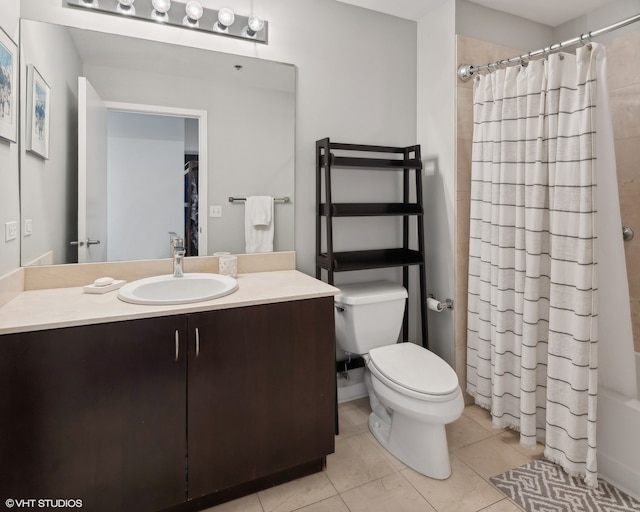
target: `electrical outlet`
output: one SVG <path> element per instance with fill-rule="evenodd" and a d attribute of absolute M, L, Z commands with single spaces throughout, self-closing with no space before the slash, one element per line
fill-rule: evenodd
<path fill-rule="evenodd" d="M 222 217 L 222 207 L 218 205 L 210 205 L 210 217 L 213 218 L 217 218 Z"/>
<path fill-rule="evenodd" d="M 5 225 L 5 241 L 7 242 L 13 240 L 17 238 L 17 233 L 18 229 L 16 220 L 11 222 L 6 222 Z"/>
<path fill-rule="evenodd" d="M 32 234 L 32 219 L 25 219 L 24 222 L 24 236 L 31 236 Z"/>

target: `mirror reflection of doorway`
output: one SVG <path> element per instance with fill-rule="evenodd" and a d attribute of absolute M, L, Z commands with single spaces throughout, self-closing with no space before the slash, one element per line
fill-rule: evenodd
<path fill-rule="evenodd" d="M 206 148 L 202 145 L 206 137 L 206 112 L 162 107 L 104 102 L 85 79 L 81 77 L 78 86 L 87 92 L 79 95 L 78 239 L 78 262 L 157 259 L 170 257 L 170 231 L 184 238 L 187 256 L 207 254 L 206 218 L 200 211 L 206 211 Z"/>
<path fill-rule="evenodd" d="M 108 238 L 107 261 L 141 259 L 153 259 L 169 257 L 169 232 L 175 232 L 185 240 L 189 240 L 189 254 L 197 254 L 198 206 L 197 171 L 197 145 L 187 152 L 186 121 L 183 117 L 128 112 L 109 111 L 107 137 L 107 184 Z M 190 168 L 185 171 L 186 158 Z"/>

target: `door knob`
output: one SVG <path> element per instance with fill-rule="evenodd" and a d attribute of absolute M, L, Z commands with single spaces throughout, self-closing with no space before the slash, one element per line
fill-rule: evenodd
<path fill-rule="evenodd" d="M 70 245 L 76 245 L 80 247 L 82 247 L 86 244 L 88 246 L 93 245 L 97 245 L 101 243 L 99 240 L 94 240 L 88 239 L 85 241 L 74 241 L 70 242 Z"/>

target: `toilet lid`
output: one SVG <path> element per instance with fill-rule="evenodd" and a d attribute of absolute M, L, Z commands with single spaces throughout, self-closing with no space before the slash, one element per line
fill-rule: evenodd
<path fill-rule="evenodd" d="M 442 359 L 435 354 L 424 348 L 413 343 L 405 342 L 372 349 L 369 353 L 369 363 L 374 365 L 382 375 L 398 385 L 416 392 L 431 395 L 446 395 L 454 392 L 458 386 L 458 379 L 453 369 Z"/>

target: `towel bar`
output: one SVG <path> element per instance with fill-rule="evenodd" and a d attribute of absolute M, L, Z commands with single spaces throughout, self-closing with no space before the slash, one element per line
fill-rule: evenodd
<path fill-rule="evenodd" d="M 246 201 L 246 197 L 232 197 L 231 195 L 228 199 L 230 203 L 237 202 L 242 202 Z M 284 197 L 280 198 L 274 198 L 274 201 L 277 202 L 289 203 L 291 199 L 287 196 Z"/>

